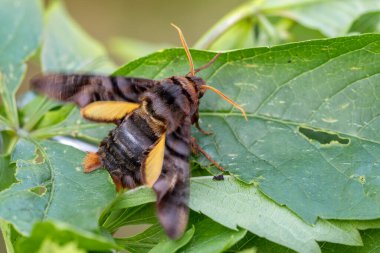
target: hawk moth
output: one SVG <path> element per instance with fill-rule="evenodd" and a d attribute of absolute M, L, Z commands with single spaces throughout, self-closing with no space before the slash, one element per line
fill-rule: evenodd
<path fill-rule="evenodd" d="M 185 76 L 173 76 L 159 81 L 142 78 L 72 74 L 51 74 L 34 78 L 31 82 L 33 89 L 58 100 L 75 103 L 80 107 L 82 116 L 87 119 L 100 122 L 112 122 L 117 125 L 100 144 L 97 153 L 88 153 L 84 160 L 84 171 L 89 172 L 102 167 L 106 168 L 110 174 L 118 191 L 124 188 L 130 189 L 144 184 L 153 188 L 157 197 L 157 215 L 165 231 L 170 238 L 177 239 L 184 233 L 187 225 L 190 169 L 188 160 L 192 150 L 199 151 L 221 170 L 224 169 L 202 149 L 191 136 L 190 130 L 192 123 L 201 131 L 205 133 L 198 124 L 199 115 L 198 110 L 200 100 L 207 89 L 214 91 L 240 110 L 246 116 L 242 108 L 215 88 L 208 86 L 202 78 L 196 76 L 196 73 L 211 65 L 218 58 L 218 54 L 208 63 L 200 68 L 194 69 L 192 58 L 181 30 L 174 25 L 178 32 L 190 64 L 190 72 Z"/>

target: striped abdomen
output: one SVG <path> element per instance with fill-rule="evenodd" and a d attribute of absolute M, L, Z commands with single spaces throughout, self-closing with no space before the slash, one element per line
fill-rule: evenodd
<path fill-rule="evenodd" d="M 165 125 L 161 122 L 151 116 L 147 111 L 145 106 L 142 106 L 125 118 L 121 124 L 110 132 L 108 136 L 104 139 L 100 145 L 98 153 L 103 165 L 109 172 L 114 179 L 118 179 L 124 188 L 133 188 L 139 185 L 143 184 L 142 173 L 141 167 L 153 145 L 164 132 L 165 130 Z"/>

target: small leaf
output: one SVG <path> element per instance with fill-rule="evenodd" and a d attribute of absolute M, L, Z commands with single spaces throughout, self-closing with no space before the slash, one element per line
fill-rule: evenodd
<path fill-rule="evenodd" d="M 195 232 L 193 237 L 189 243 L 183 248 L 181 248 L 180 252 L 193 253 L 201 252 L 204 253 L 211 253 L 224 252 L 244 237 L 247 231 L 243 229 L 237 230 L 239 231 L 229 229 L 207 218 L 195 223 Z"/>
<path fill-rule="evenodd" d="M 167 237 L 162 228 L 160 224 L 154 224 L 147 229 L 143 232 L 137 235 L 131 237 L 125 238 L 117 238 L 115 239 L 117 243 L 125 249 L 132 253 L 145 253 L 147 252 L 160 242 L 161 241 L 166 239 Z"/>
<path fill-rule="evenodd" d="M 107 171 L 99 171 L 89 174 L 83 174 L 81 162 L 84 156 L 84 153 L 70 147 L 49 141 L 41 143 L 35 143 L 38 156 L 31 160 L 23 160 L 17 155 L 12 156 L 19 158 L 16 163 L 16 179 L 20 182 L 14 185 L 0 193 L 0 217 L 5 220 L 13 224 L 18 231 L 24 235 L 29 235 L 35 222 L 46 220 L 54 220 L 63 221 L 68 223 L 75 227 L 86 230 L 98 230 L 97 220 L 101 211 L 113 198 L 115 194 L 115 190 L 113 185 L 110 181 Z M 25 140 L 20 140 L 16 148 L 18 154 L 22 154 L 25 148 L 30 151 L 30 145 L 25 145 Z"/>
<path fill-rule="evenodd" d="M 176 252 L 190 241 L 194 234 L 195 229 L 193 226 L 191 229 L 187 230 L 183 236 L 179 239 L 174 241 L 169 238 L 166 238 L 162 240 L 155 246 L 148 252 L 150 253 L 159 253 L 163 252 L 168 253 L 174 253 Z"/>
<path fill-rule="evenodd" d="M 47 23 L 45 33 L 44 43 L 42 49 L 42 67 L 44 72 L 61 72 L 86 71 L 106 73 L 110 73 L 115 67 L 106 54 L 105 49 L 96 41 L 84 32 L 78 25 L 67 13 L 61 1 L 55 1 L 48 10 L 47 17 Z"/>

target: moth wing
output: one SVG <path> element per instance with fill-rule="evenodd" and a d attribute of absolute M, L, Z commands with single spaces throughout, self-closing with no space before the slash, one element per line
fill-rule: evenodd
<path fill-rule="evenodd" d="M 142 171 L 143 179 L 144 182 L 147 186 L 152 187 L 159 177 L 160 176 L 163 165 L 165 149 L 166 134 L 164 133 L 163 133 L 154 145 L 152 149 L 149 153 L 142 167 Z"/>
<path fill-rule="evenodd" d="M 140 104 L 128 102 L 118 101 L 98 101 L 90 104 L 86 106 L 81 109 L 81 115 L 85 118 L 89 120 L 101 122 L 114 122 L 118 120 L 123 119 L 126 115 L 130 113 L 139 107 L 140 107 Z"/>
<path fill-rule="evenodd" d="M 171 149 L 166 149 L 165 153 L 163 166 L 161 175 L 153 186 L 153 190 L 155 191 L 157 198 L 157 212 L 160 222 L 168 236 L 173 239 L 177 239 L 182 236 L 187 226 L 189 209 L 188 210 L 189 188 L 189 180 L 190 172 L 189 157 L 191 152 L 190 143 L 189 143 L 191 135 L 190 130 L 191 123 L 190 118 L 186 118 L 182 125 L 173 133 L 166 135 L 166 145 L 171 147 Z"/>
<path fill-rule="evenodd" d="M 117 76 L 109 76 L 78 74 L 49 74 L 47 75 L 41 75 L 34 77 L 31 81 L 31 88 L 36 91 L 50 97 L 61 101 L 72 102 L 76 104 L 80 107 L 83 107 L 95 101 L 121 101 L 138 102 L 141 95 L 143 93 L 159 83 L 158 81 L 140 78 Z"/>

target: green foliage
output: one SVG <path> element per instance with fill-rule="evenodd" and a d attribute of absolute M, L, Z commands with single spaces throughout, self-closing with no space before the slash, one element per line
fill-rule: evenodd
<path fill-rule="evenodd" d="M 195 171 L 191 180 L 190 218 L 188 229 L 182 238 L 174 242 L 167 237 L 157 220 L 154 208 L 155 196 L 151 189 L 143 187 L 117 194 L 106 170 L 84 175 L 81 164 L 85 153 L 46 138 L 66 136 L 98 144 L 113 126 L 85 121 L 73 105 L 66 105 L 29 93 L 16 101 L 15 95 L 26 70 L 25 62 L 40 47 L 41 70 L 46 71 L 63 71 L 111 73 L 115 68 L 103 47 L 83 31 L 69 16 L 61 2 L 55 1 L 45 10 L 46 18 L 43 25 L 43 3 L 37 0 L 5 0 L 0 3 L 0 164 L 0 226 L 8 252 L 77 252 L 123 250 L 134 252 L 271 252 L 369 252 L 379 248 L 380 208 L 380 134 L 380 78 L 380 34 L 345 36 L 354 33 L 379 31 L 379 2 L 374 0 L 350 1 L 252 1 L 232 11 L 199 40 L 196 47 L 230 49 L 302 39 L 343 36 L 338 38 L 307 41 L 271 47 L 241 49 L 223 53 L 216 63 L 199 74 L 208 84 L 219 89 L 245 108 L 249 119 L 247 123 L 240 113 L 210 91 L 202 99 L 200 109 L 201 125 L 215 133 L 209 137 L 193 131 L 201 146 L 229 171 L 223 181 L 215 181 L 208 175 L 216 170 L 202 157 L 195 157 L 192 162 Z M 174 75 L 185 75 L 189 68 L 183 49 L 169 49 L 139 59 L 118 69 L 114 74 L 159 79 Z M 123 238 L 114 238 L 113 234 L 121 227 L 136 224 L 150 225 L 143 233 Z M 215 54 L 207 51 L 191 50 L 196 67 L 208 62 Z"/>

